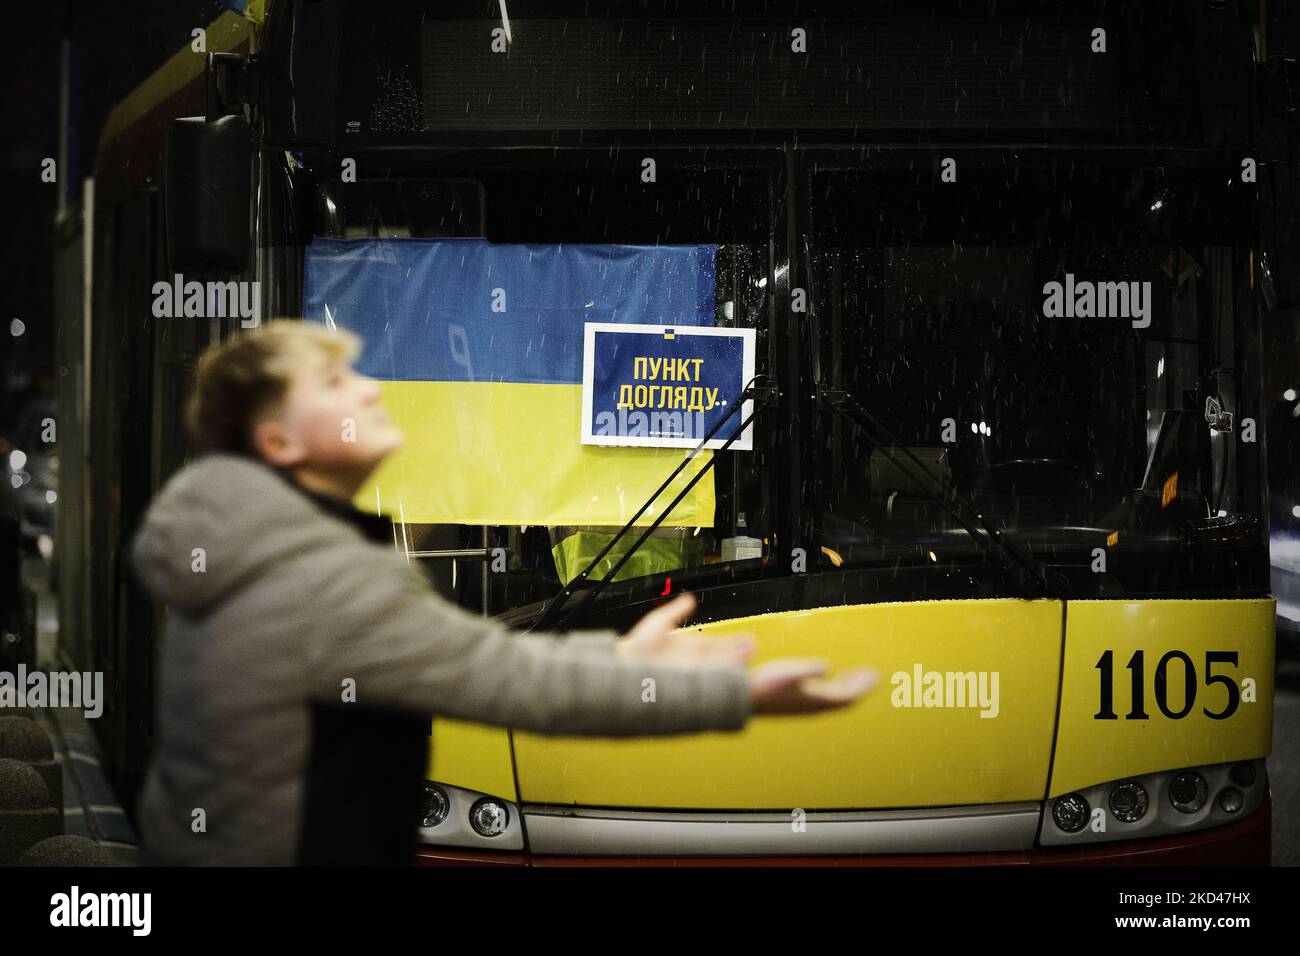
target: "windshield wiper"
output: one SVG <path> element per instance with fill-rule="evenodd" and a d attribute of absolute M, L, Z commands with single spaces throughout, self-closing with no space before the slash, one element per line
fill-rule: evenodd
<path fill-rule="evenodd" d="M 960 504 L 974 510 L 971 504 L 960 497 L 954 489 L 933 473 L 901 442 L 877 420 L 847 391 L 818 384 L 817 395 L 819 405 L 827 410 L 842 414 L 864 434 L 900 472 L 918 487 L 926 489 L 929 497 L 941 506 L 958 525 L 969 534 L 986 553 L 997 560 L 1012 579 L 1018 592 L 1025 597 L 1063 597 L 1066 590 L 1058 585 L 1066 579 L 1058 572 L 1050 572 L 1046 566 L 1005 532 L 991 526 L 981 513 L 975 512 L 974 525 L 960 513 L 955 505 Z M 919 481 L 915 473 L 894 454 L 895 449 L 902 450 L 928 482 Z M 936 490 L 929 490 L 931 483 Z"/>
<path fill-rule="evenodd" d="M 775 386 L 766 376 L 758 375 L 753 378 L 730 408 L 632 517 L 589 564 L 547 604 L 535 623 L 525 630 L 542 629 L 550 625 L 562 614 L 567 618 L 577 615 L 598 596 L 645 541 L 716 462 L 719 452 L 726 451 L 735 440 L 742 435 L 759 410 L 775 398 Z M 565 612 L 562 605 L 583 585 L 599 564 L 644 513 L 732 416 L 752 398 L 755 407 L 734 432 L 677 495 L 601 580 L 579 600 L 572 610 Z"/>

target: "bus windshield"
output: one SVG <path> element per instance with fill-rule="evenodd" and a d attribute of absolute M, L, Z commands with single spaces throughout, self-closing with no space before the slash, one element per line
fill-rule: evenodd
<path fill-rule="evenodd" d="M 808 348 L 797 360 L 817 386 L 850 394 L 960 500 L 1044 559 L 1087 563 L 1100 547 L 1115 566 L 1123 553 L 1168 555 L 1161 590 L 1189 588 L 1188 572 L 1175 566 L 1184 549 L 1263 546 L 1257 426 L 1240 383 L 1251 354 L 1236 311 L 1251 279 L 1248 208 L 1229 160 L 1133 165 L 1096 152 L 956 150 L 949 165 L 902 150 L 809 150 L 791 167 L 804 208 L 796 212 L 798 269 L 792 279 L 773 250 L 787 211 L 773 207 L 787 174 L 762 151 L 679 149 L 656 152 L 656 189 L 646 190 L 617 151 L 575 149 L 386 154 L 382 174 L 343 184 L 331 177 L 313 185 L 308 234 L 321 241 L 486 241 L 498 250 L 517 245 L 536 261 L 565 248 L 707 251 L 694 267 L 704 323 L 757 330 L 757 372 L 793 385 L 787 355 L 774 356 L 775 287 L 797 298 L 806 284 Z M 843 416 L 820 412 L 795 430 L 770 409 L 755 417 L 753 450 L 704 453 L 655 504 L 661 508 L 716 453 L 712 468 L 617 573 L 615 580 L 686 578 L 699 571 L 779 573 L 786 562 L 773 562 L 782 506 L 810 525 L 818 567 L 988 558 L 986 547 L 952 518 L 948 506 Z M 485 443 L 480 400 L 462 393 L 444 413 L 457 427 L 429 432 L 424 398 L 409 405 L 402 426 L 423 458 L 405 459 L 404 470 L 428 487 L 455 471 L 471 487 L 495 474 L 511 482 L 509 496 L 546 488 L 558 467 L 570 469 L 552 496 L 567 508 L 449 507 L 422 516 L 412 492 L 378 501 L 399 521 L 399 547 L 425 557 L 440 586 L 463 602 L 496 613 L 545 601 L 578 575 L 682 460 L 682 449 L 580 449 L 577 416 L 564 436 L 525 427 Z M 366 297 L 390 364 L 410 349 L 393 328 L 426 329 L 460 291 L 431 288 L 415 306 L 381 291 Z M 593 581 L 610 571 L 659 513 L 653 507 L 593 570 Z M 807 476 L 797 498 L 784 500 L 776 462 L 797 455 Z M 324 309 L 307 276 L 303 308 L 309 318 L 347 323 L 349 309 Z M 651 317 L 667 288 L 652 282 L 640 296 Z M 489 347 L 524 351 L 544 344 L 541 334 Z M 475 345 L 472 336 L 442 344 L 453 359 Z M 342 287 L 364 288 L 363 272 L 344 270 Z M 579 501 L 602 503 L 589 519 L 567 506 Z M 491 356 L 471 376 L 489 388 Z M 1159 567 L 1130 559 L 1130 576 Z M 302 172 L 331 161 L 299 157 Z M 967 183 L 950 190 L 948 169 Z M 392 393 L 400 417 L 408 398 Z"/>
<path fill-rule="evenodd" d="M 995 525 L 1040 548 L 1181 547 L 1191 528 L 1236 522 L 1259 528 L 1258 483 L 1248 482 L 1254 425 L 1239 414 L 1235 308 L 1249 273 L 1244 225 L 1227 169 L 1125 168 L 1088 156 L 953 157 L 948 166 L 923 166 L 902 154 L 852 166 L 829 156 L 810 175 L 812 285 L 822 384 L 848 392 L 939 478 Z M 941 552 L 971 544 L 919 481 L 894 467 L 887 453 L 843 420 L 829 419 L 820 446 L 827 483 L 821 518 L 822 539 L 842 557 Z M 963 190 L 947 188 L 951 174 L 966 179 Z"/>
<path fill-rule="evenodd" d="M 306 318 L 353 328 L 367 340 L 360 367 L 385 382 L 385 399 L 408 438 L 364 504 L 380 507 L 398 521 L 399 546 L 428 562 L 438 585 L 466 603 L 499 612 L 550 598 L 585 568 L 690 452 L 679 449 L 581 446 L 579 397 L 583 321 L 677 322 L 756 330 L 756 374 L 769 367 L 768 307 L 770 270 L 768 168 L 712 154 L 704 162 L 686 150 L 657 152 L 653 190 L 610 151 L 483 151 L 432 161 L 423 154 L 385 159 L 388 175 L 345 184 L 328 180 L 313 186 L 302 296 Z M 773 519 L 769 462 L 772 452 L 771 415 L 754 417 L 752 450 L 703 451 L 593 570 L 593 582 L 607 574 L 705 463 L 712 467 L 615 575 L 618 581 L 704 568 L 737 558 L 757 567 Z M 452 256 L 421 288 L 421 269 Z M 298 157 L 300 172 L 310 172 L 311 157 Z"/>

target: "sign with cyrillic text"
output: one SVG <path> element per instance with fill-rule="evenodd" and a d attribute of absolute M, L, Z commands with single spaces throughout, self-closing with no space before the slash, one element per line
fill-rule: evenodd
<path fill-rule="evenodd" d="M 730 412 L 755 373 L 755 329 L 743 329 L 603 323 L 584 324 L 582 443 L 598 445 L 693 448 Z M 746 400 L 743 407 L 728 419 L 704 447 L 717 450 L 737 431 L 753 411 L 753 400 Z M 752 450 L 752 422 L 729 447 L 736 450 Z"/>

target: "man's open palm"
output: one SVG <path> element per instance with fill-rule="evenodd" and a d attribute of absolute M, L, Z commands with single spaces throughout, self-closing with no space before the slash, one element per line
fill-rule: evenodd
<path fill-rule="evenodd" d="M 825 661 L 813 659 L 778 659 L 758 666 L 750 672 L 751 712 L 755 714 L 790 714 L 819 712 L 845 706 L 865 695 L 880 683 L 877 672 L 869 668 L 860 668 L 844 672 L 833 678 L 824 677 L 830 669 Z"/>
<path fill-rule="evenodd" d="M 677 630 L 694 612 L 696 605 L 693 595 L 684 593 L 647 614 L 616 645 L 616 653 L 628 658 L 672 666 L 701 667 L 746 664 L 758 648 L 755 636 L 742 632 L 709 636 Z M 779 659 L 757 666 L 749 672 L 750 708 L 753 714 L 794 714 L 811 713 L 843 707 L 862 697 L 879 683 L 879 675 L 871 668 L 858 668 L 829 679 L 827 661 L 815 659 Z"/>

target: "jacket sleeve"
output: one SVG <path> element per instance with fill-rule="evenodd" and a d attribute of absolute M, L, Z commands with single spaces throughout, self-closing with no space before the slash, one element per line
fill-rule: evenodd
<path fill-rule="evenodd" d="M 616 648 L 620 635 L 613 631 L 578 631 L 567 636 L 562 640 L 570 647 L 613 653 Z"/>
<path fill-rule="evenodd" d="M 566 638 L 512 632 L 502 624 L 464 610 L 438 596 L 417 569 L 392 552 L 352 536 L 313 556 L 310 568 L 318 583 L 308 597 L 322 629 L 312 641 L 310 692 L 316 700 L 338 702 L 346 679 L 355 681 L 355 702 L 373 706 L 391 706 L 550 735 L 627 737 L 741 729 L 749 716 L 748 674 L 742 665 L 690 668 L 660 666 L 627 660 L 614 653 L 615 631 L 581 632 Z"/>

